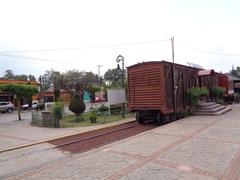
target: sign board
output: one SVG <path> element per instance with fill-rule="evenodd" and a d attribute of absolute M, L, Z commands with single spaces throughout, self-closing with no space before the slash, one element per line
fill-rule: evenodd
<path fill-rule="evenodd" d="M 126 101 L 126 98 L 125 89 L 121 88 L 122 89 L 107 89 L 108 103 L 110 105 L 118 104 L 123 103 L 127 102 Z"/>

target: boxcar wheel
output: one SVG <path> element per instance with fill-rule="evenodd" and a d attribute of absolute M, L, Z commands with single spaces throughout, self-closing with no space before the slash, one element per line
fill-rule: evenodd
<path fill-rule="evenodd" d="M 158 112 L 157 114 L 156 121 L 158 125 L 162 125 L 163 123 L 163 116 L 161 112 Z"/>
<path fill-rule="evenodd" d="M 136 117 L 135 117 L 139 124 L 144 124 L 144 120 L 141 114 L 142 114 L 141 111 L 139 111 L 136 113 Z"/>

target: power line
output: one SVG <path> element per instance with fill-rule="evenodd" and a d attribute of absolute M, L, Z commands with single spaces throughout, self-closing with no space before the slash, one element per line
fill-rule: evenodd
<path fill-rule="evenodd" d="M 0 56 L 3 56 L 17 58 L 24 59 L 28 59 L 32 61 L 39 61 L 46 62 L 50 62 L 65 63 L 70 61 L 60 61 L 49 59 L 40 58 L 34 57 L 25 56 L 19 55 L 4 54 L 0 54 Z"/>
<path fill-rule="evenodd" d="M 175 40 L 176 43 L 178 44 L 194 50 L 202 52 L 209 54 L 217 55 L 222 56 L 240 56 L 240 54 L 228 54 L 220 53 L 212 51 L 209 51 L 197 48 L 191 46 L 180 42 Z"/>
<path fill-rule="evenodd" d="M 79 50 L 90 49 L 105 48 L 114 47 L 129 46 L 145 44 L 152 44 L 161 42 L 166 41 L 170 41 L 170 39 L 161 39 L 163 40 L 147 41 L 138 42 L 130 43 L 124 43 L 118 44 L 104 45 L 94 46 L 90 46 L 75 48 L 63 48 L 47 49 L 30 50 L 24 50 L 8 51 L 0 51 L 0 55 L 3 54 L 16 53 L 29 52 L 27 53 L 36 52 L 43 52 L 60 51 L 66 51 Z"/>

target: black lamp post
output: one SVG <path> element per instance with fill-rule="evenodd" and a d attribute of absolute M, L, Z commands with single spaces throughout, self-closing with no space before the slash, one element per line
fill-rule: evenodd
<path fill-rule="evenodd" d="M 117 70 L 122 71 L 122 87 L 124 90 L 125 92 L 124 83 L 125 76 L 124 69 L 124 57 L 122 55 L 118 55 L 117 59 L 116 57 L 116 62 L 118 63 Z M 125 103 L 123 103 L 122 106 L 122 117 L 125 118 L 125 113 L 124 115 L 125 107 Z M 121 69 L 119 64 L 121 60 L 122 62 L 122 69 Z"/>

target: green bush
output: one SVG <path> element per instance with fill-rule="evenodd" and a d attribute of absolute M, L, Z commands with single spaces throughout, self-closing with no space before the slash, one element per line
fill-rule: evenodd
<path fill-rule="evenodd" d="M 64 105 L 62 102 L 55 102 L 51 110 L 52 112 L 52 114 L 54 118 L 59 120 L 62 119 L 63 115 Z"/>
<path fill-rule="evenodd" d="M 56 124 L 55 123 L 55 127 L 60 127 L 60 121 L 63 117 L 64 105 L 62 102 L 55 102 L 51 110 L 52 115 L 55 120 Z"/>
<path fill-rule="evenodd" d="M 77 116 L 77 120 L 79 120 L 80 115 L 84 112 L 86 107 L 85 104 L 82 99 L 79 93 L 75 93 L 73 96 L 73 97 L 69 105 L 69 110 L 70 110 Z"/>
<path fill-rule="evenodd" d="M 101 105 L 98 109 L 99 112 L 104 112 L 108 111 L 108 107 L 104 105 Z"/>
<path fill-rule="evenodd" d="M 191 105 L 194 107 L 196 107 L 199 100 L 200 100 L 204 97 L 206 97 L 209 93 L 208 89 L 204 87 L 193 87 L 187 90 L 187 95 L 190 97 L 191 101 Z"/>
<path fill-rule="evenodd" d="M 212 98 L 213 98 L 217 101 L 222 100 L 224 96 L 225 90 L 224 88 L 220 87 L 214 87 L 216 88 L 212 88 L 210 91 L 210 94 Z"/>
<path fill-rule="evenodd" d="M 90 111 L 89 118 L 91 122 L 92 123 L 96 123 L 97 117 L 97 110 L 95 109 L 93 109 Z"/>

